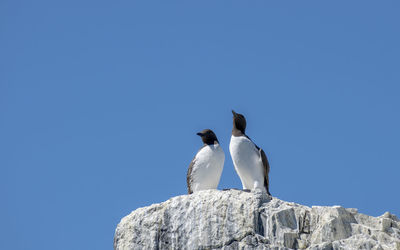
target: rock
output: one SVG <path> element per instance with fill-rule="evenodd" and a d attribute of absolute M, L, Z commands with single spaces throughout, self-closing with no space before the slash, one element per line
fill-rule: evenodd
<path fill-rule="evenodd" d="M 339 206 L 327 207 L 317 206 L 309 207 L 269 197 L 259 192 L 245 192 L 237 190 L 220 191 L 216 190 L 204 190 L 191 195 L 184 195 L 171 198 L 165 202 L 138 209 L 122 219 L 116 230 L 114 240 L 114 249 L 119 250 L 142 249 L 306 249 L 320 250 L 325 249 L 400 249 L 400 222 L 396 216 L 387 212 L 378 218 L 358 213 L 357 208 L 346 209 Z"/>

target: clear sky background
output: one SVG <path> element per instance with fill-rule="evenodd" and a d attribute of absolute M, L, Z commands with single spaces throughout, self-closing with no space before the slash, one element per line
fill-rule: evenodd
<path fill-rule="evenodd" d="M 77 1 L 32 1 L 2 0 L 0 6 L 0 249 L 63 249 L 111 249 L 115 227 L 121 218 L 137 208 L 164 201 L 172 197 L 186 193 L 186 174 L 189 163 L 202 144 L 196 132 L 208 127 L 215 131 L 226 154 L 226 161 L 219 188 L 241 188 L 240 180 L 234 171 L 229 152 L 229 143 L 232 124 L 231 109 L 244 114 L 248 122 L 247 134 L 266 151 L 271 163 L 270 190 L 274 197 L 307 205 L 339 205 L 358 208 L 360 212 L 378 217 L 387 210 L 400 216 L 400 45 L 400 1 L 394 1 Z"/>

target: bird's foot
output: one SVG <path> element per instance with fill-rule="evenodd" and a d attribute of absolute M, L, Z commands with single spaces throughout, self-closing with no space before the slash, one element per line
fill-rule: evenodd
<path fill-rule="evenodd" d="M 249 189 L 244 189 L 241 191 L 247 192 L 251 192 L 251 190 Z"/>

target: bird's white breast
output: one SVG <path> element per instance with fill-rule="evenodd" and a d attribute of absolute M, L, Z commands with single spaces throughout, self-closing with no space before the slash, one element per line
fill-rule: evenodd
<path fill-rule="evenodd" d="M 244 189 L 251 189 L 258 188 L 263 189 L 264 181 L 264 176 L 262 160 L 259 152 L 254 144 L 251 140 L 244 136 L 232 136 L 231 139 L 229 148 L 236 172 L 237 172 L 240 178 Z"/>
<path fill-rule="evenodd" d="M 225 157 L 224 153 L 222 149 L 219 144 L 215 144 L 211 145 L 207 145 L 200 150 L 195 156 L 193 168 L 192 173 L 192 188 L 194 192 L 197 191 L 207 189 L 216 189 L 219 183 L 220 177 L 222 173 Z"/>

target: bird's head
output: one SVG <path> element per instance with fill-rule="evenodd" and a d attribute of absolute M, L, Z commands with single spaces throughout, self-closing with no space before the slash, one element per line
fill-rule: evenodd
<path fill-rule="evenodd" d="M 241 114 L 237 113 L 236 112 L 232 110 L 233 118 L 233 126 L 234 130 L 235 128 L 240 131 L 244 134 L 245 134 L 246 125 L 246 121 L 245 117 Z"/>
<path fill-rule="evenodd" d="M 218 142 L 218 140 L 214 132 L 210 129 L 205 129 L 200 132 L 196 134 L 199 135 L 204 143 L 210 145 L 210 144 L 214 144 L 215 141 Z"/>

